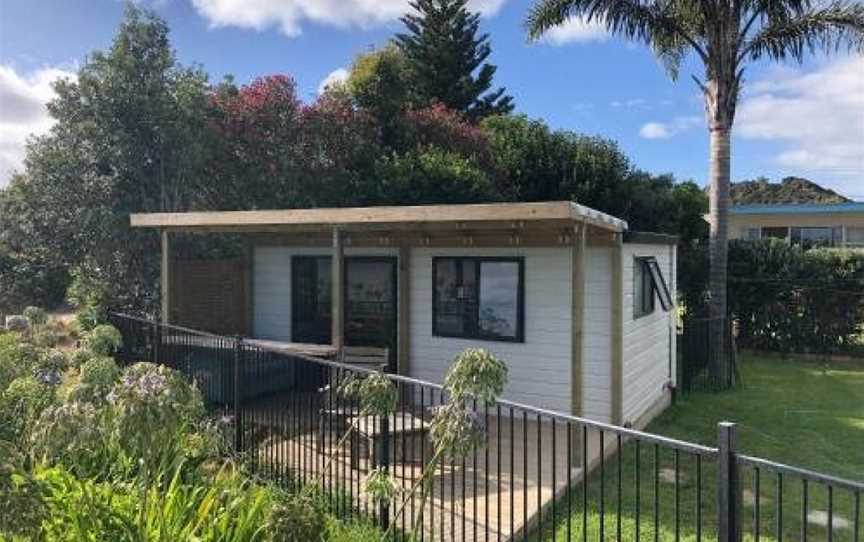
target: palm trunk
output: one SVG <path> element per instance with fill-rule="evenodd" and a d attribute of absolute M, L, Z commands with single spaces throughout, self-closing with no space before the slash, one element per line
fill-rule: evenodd
<path fill-rule="evenodd" d="M 711 324 L 709 343 L 712 361 L 711 366 L 718 377 L 723 363 L 727 356 L 727 342 L 725 338 L 727 333 L 727 264 L 728 242 L 728 214 L 730 183 L 731 128 L 725 125 L 713 125 L 710 130 L 709 215 L 710 229 L 709 245 L 710 263 L 709 283 Z"/>

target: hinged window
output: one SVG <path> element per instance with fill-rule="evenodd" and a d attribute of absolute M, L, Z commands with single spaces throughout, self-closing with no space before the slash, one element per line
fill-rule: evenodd
<path fill-rule="evenodd" d="M 636 257 L 634 261 L 634 293 L 633 298 L 634 306 L 633 310 L 634 318 L 638 318 L 653 313 L 655 308 L 655 294 L 659 299 L 663 310 L 669 312 L 673 306 L 671 295 L 665 278 L 655 257 Z"/>

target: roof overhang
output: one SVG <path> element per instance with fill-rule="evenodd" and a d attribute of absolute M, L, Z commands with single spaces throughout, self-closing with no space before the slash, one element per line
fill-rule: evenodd
<path fill-rule="evenodd" d="M 558 227 L 583 223 L 614 232 L 621 232 L 627 230 L 627 223 L 615 217 L 570 201 L 549 202 L 406 206 L 390 206 L 347 208 L 327 208 L 276 210 L 187 212 L 131 214 L 131 226 L 139 228 L 157 228 L 175 231 L 200 232 L 313 232 L 337 229 L 377 231 L 418 229 L 429 230 L 512 229 L 534 225 Z"/>

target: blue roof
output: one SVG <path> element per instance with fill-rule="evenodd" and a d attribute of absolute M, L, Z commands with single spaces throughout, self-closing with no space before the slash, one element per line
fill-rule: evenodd
<path fill-rule="evenodd" d="M 734 205 L 730 207 L 730 214 L 812 214 L 835 213 L 864 213 L 864 202 L 845 202 L 847 203 L 825 204 L 765 204 L 743 205 Z"/>

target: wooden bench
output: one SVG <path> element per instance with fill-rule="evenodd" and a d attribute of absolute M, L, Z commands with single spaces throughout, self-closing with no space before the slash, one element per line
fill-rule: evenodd
<path fill-rule="evenodd" d="M 360 415 L 358 407 L 352 401 L 347 401 L 339 395 L 339 382 L 331 382 L 319 390 L 321 405 L 318 431 L 319 437 L 319 452 L 325 453 L 326 433 L 330 433 L 332 438 L 337 438 L 348 429 L 346 419 Z M 360 368 L 380 371 L 384 371 L 389 364 L 389 348 L 379 347 L 345 346 L 340 351 L 337 360 L 342 363 Z"/>

